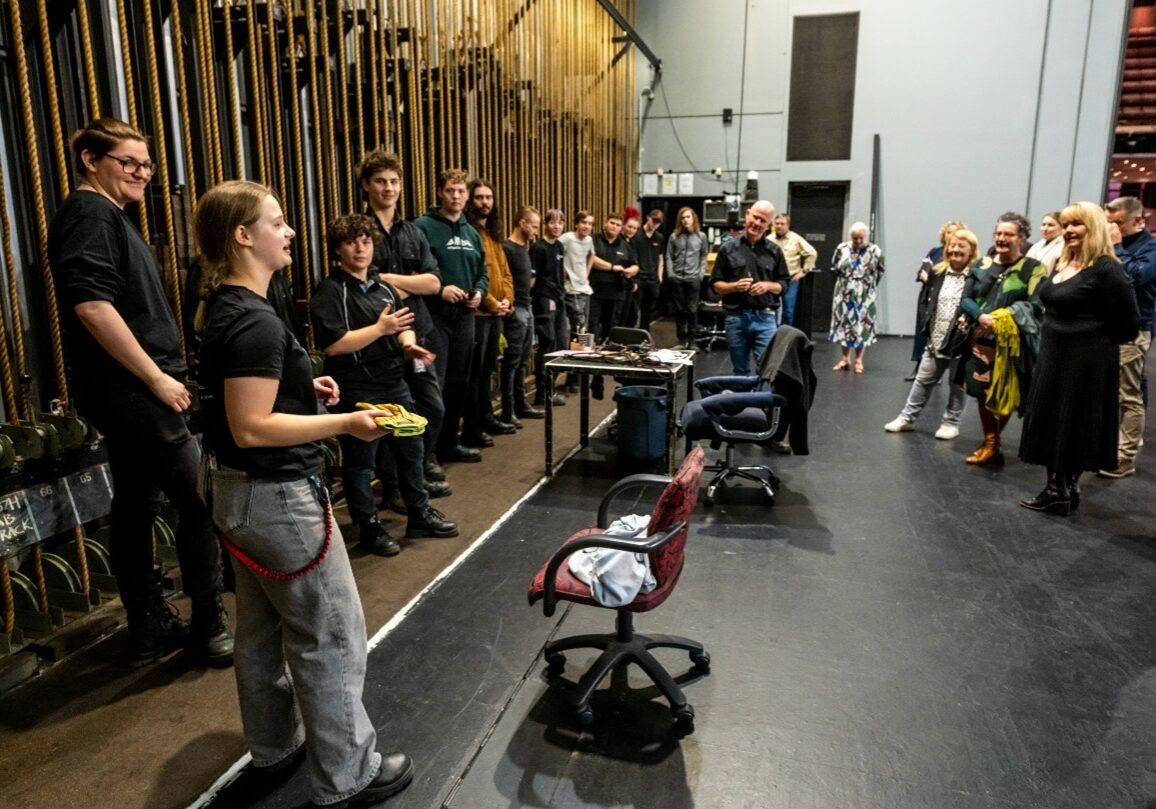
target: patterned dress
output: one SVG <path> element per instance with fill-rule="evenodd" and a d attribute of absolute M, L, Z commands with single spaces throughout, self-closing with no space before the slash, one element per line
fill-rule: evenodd
<path fill-rule="evenodd" d="M 834 289 L 829 341 L 850 348 L 865 348 L 875 342 L 877 313 L 876 296 L 879 279 L 884 271 L 882 251 L 876 244 L 868 243 L 856 250 L 849 242 L 844 242 L 837 247 L 834 256 L 832 270 L 837 273 Z"/>

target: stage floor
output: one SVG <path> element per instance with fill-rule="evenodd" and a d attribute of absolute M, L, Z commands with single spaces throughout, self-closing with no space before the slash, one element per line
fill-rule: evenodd
<path fill-rule="evenodd" d="M 549 620 L 525 602 L 532 574 L 570 532 L 592 525 L 600 493 L 619 476 L 613 444 L 603 437 L 570 461 L 382 637 L 371 652 L 365 697 L 384 749 L 404 748 L 416 760 L 416 782 L 389 807 L 550 807 L 894 809 L 1150 807 L 1156 793 L 1156 546 L 1153 541 L 1156 470 L 1140 455 L 1138 476 L 1118 481 L 1087 479 L 1080 513 L 1065 519 L 1025 511 L 1015 501 L 1040 489 L 1044 473 L 1017 461 L 1018 419 L 1007 428 L 1008 464 L 1001 468 L 970 468 L 962 460 L 982 438 L 972 401 L 957 440 L 933 438 L 944 396 L 938 390 L 913 433 L 892 435 L 881 429 L 904 404 L 910 340 L 885 340 L 868 352 L 866 375 L 831 372 L 838 350 L 820 343 L 815 354 L 819 386 L 811 418 L 811 456 L 767 456 L 783 483 L 773 508 L 752 484 L 719 491 L 715 506 L 696 510 L 682 581 L 664 606 L 637 619 L 637 629 L 688 635 L 706 643 L 713 670 L 684 684 L 697 715 L 695 734 L 672 739 L 668 707 L 636 670 L 619 673 L 595 696 L 593 726 L 583 730 L 568 707 L 564 686 L 546 682 L 540 648 L 551 637 L 613 629 L 613 613 L 570 605 Z M 308 801 L 303 769 L 273 794 L 249 795 L 244 776 L 219 794 L 211 806 L 300 807 Z M 700 358 L 698 377 L 725 368 L 725 352 Z M 689 672 L 685 653 L 658 653 L 673 672 Z M 576 677 L 593 654 L 570 653 L 566 677 Z"/>

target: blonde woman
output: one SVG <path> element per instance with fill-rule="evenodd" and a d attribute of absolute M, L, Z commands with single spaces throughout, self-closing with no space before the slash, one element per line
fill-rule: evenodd
<path fill-rule="evenodd" d="M 378 754 L 375 729 L 362 703 L 366 658 L 366 632 L 359 596 L 321 474 L 321 439 L 344 433 L 369 442 L 382 436 L 369 410 L 327 415 L 317 403 L 336 404 L 341 393 L 332 377 L 313 378 L 310 358 L 265 298 L 271 277 L 290 264 L 293 233 L 272 190 L 253 182 L 231 181 L 213 188 L 200 199 L 195 214 L 195 235 L 205 266 L 206 305 L 200 367 L 205 445 L 217 463 L 210 475 L 212 516 L 223 545 L 235 557 L 237 620 L 235 667 L 243 730 L 256 769 L 266 775 L 286 770 L 307 755 L 315 805 L 377 802 L 403 789 L 413 778 L 413 764 L 405 753 Z"/>
<path fill-rule="evenodd" d="M 1118 425 L 1119 347 L 1136 339 L 1139 331 L 1139 313 L 1132 285 L 1121 267 L 1108 236 L 1108 222 L 1102 209 L 1093 202 L 1074 202 L 1060 214 L 1064 245 L 1052 275 L 1040 283 L 1038 293 L 1045 310 L 1041 331 L 1040 352 L 1028 401 L 1019 455 L 1023 461 L 1047 467 L 1047 484 L 1037 497 L 1019 501 L 1024 508 L 1066 515 L 1080 504 L 1078 481 L 1081 472 L 1115 468 L 1117 461 Z"/>
<path fill-rule="evenodd" d="M 967 345 L 967 332 L 960 327 L 961 302 L 970 267 L 978 262 L 981 256 L 977 237 L 970 230 L 958 229 L 946 239 L 945 259 L 932 267 L 927 284 L 927 304 L 923 318 L 917 326 L 926 346 L 906 403 L 900 415 L 883 428 L 889 432 L 904 432 L 913 429 L 913 425 L 945 371 L 949 371 L 949 389 L 947 405 L 935 437 L 944 440 L 955 439 L 959 433 L 959 423 L 968 397 L 958 378 L 957 369 Z"/>

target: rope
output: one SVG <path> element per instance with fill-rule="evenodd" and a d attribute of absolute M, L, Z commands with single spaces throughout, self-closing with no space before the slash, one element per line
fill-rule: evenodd
<path fill-rule="evenodd" d="M 306 2 L 306 37 L 308 41 L 307 57 L 310 79 L 310 93 L 314 147 L 313 153 L 315 165 L 322 166 L 323 142 L 325 137 L 320 116 L 320 97 L 321 91 L 316 67 L 317 55 L 313 49 L 316 44 L 316 21 L 314 15 L 314 3 Z M 317 193 L 318 217 L 324 228 L 329 210 L 325 182 L 319 173 L 315 173 L 315 185 Z M 312 291 L 312 267 L 307 267 L 303 276 L 306 300 L 310 299 Z M 307 335 L 309 351 L 314 350 L 314 341 L 311 324 L 311 318 L 307 318 Z M 299 176 L 303 176 L 304 169 L 302 164 Z M 295 106 L 297 96 L 296 91 L 293 96 Z M 308 246 L 303 242 L 302 249 L 305 250 Z"/>
<path fill-rule="evenodd" d="M 334 195 L 340 210 L 352 210 L 356 199 L 353 190 L 353 181 L 351 167 L 353 162 L 350 126 L 350 113 L 348 99 L 350 87 L 345 43 L 346 39 L 344 29 L 345 15 L 340 0 L 335 0 L 334 26 L 337 36 L 337 78 L 340 95 L 340 105 L 343 154 L 344 160 L 334 160 L 335 174 L 341 175 L 341 168 L 345 168 L 344 201 L 340 192 Z M 342 187 L 338 181 L 337 188 Z"/>
<path fill-rule="evenodd" d="M 238 90 L 230 10 L 233 0 L 223 0 L 222 7 L 226 51 L 225 58 L 228 86 L 229 117 L 231 124 L 233 140 L 233 153 L 234 177 L 238 179 L 245 177 L 243 143 L 240 119 Z"/>
<path fill-rule="evenodd" d="M 320 4 L 320 26 L 321 62 L 324 67 L 323 81 L 325 102 L 325 122 L 326 142 L 329 146 L 328 160 L 322 160 L 322 151 L 318 151 L 317 157 L 320 165 L 334 165 L 337 140 L 335 128 L 335 120 L 332 79 L 329 68 L 331 55 L 329 47 L 328 24 L 328 0 L 323 0 Z M 327 208 L 335 215 L 340 208 L 338 185 L 339 171 L 332 170 L 324 172 L 317 172 L 315 176 L 324 177 L 328 198 Z"/>
<path fill-rule="evenodd" d="M 42 550 L 40 544 L 38 543 L 31 546 L 31 550 L 33 565 L 33 569 L 37 591 L 37 598 L 39 610 L 44 613 L 48 613 L 47 586 L 43 566 Z"/>
<path fill-rule="evenodd" d="M 172 303 L 181 354 L 187 358 L 187 350 L 185 344 L 181 286 L 177 261 L 177 243 L 168 170 L 167 148 L 164 115 L 165 108 L 162 102 L 155 37 L 151 35 L 154 31 L 151 3 L 142 4 L 145 28 L 149 35 L 145 36 L 151 99 L 154 116 L 154 137 L 156 144 L 166 235 L 168 243 L 165 253 L 168 278 L 171 289 Z"/>
<path fill-rule="evenodd" d="M 356 210 L 359 194 L 358 181 L 352 168 L 365 152 L 364 82 L 362 72 L 361 48 L 364 36 L 358 11 L 362 5 L 359 1 L 353 8 L 353 36 L 352 40 L 353 62 L 353 87 L 355 91 L 356 129 L 356 152 L 350 155 L 350 185 L 351 189 L 350 210 Z M 369 20 L 367 11 L 367 27 Z"/>
<path fill-rule="evenodd" d="M 0 377 L 2 377 L 2 392 L 6 416 L 9 421 L 19 424 L 20 418 L 18 402 L 16 395 L 16 383 L 7 341 L 2 335 L 11 334 L 14 341 L 20 346 L 19 350 L 23 353 L 23 339 L 22 328 L 16 327 L 8 329 L 3 308 L 0 305 Z M 5 185 L 2 163 L 0 165 L 0 240 L 2 244 L 8 290 L 15 324 L 20 322 L 19 298 L 14 291 L 17 287 L 16 263 L 13 248 L 11 225 L 6 202 L 9 197 Z"/>
<path fill-rule="evenodd" d="M 86 85 L 90 114 L 88 118 L 100 118 L 99 87 L 96 76 L 94 59 L 92 49 L 92 37 L 89 17 L 88 6 L 87 2 L 78 2 L 76 6 L 81 37 L 81 45 L 85 69 Z"/>
<path fill-rule="evenodd" d="M 301 237 L 299 253 L 302 259 L 301 275 L 307 287 L 311 275 L 311 256 L 308 221 L 308 211 L 306 204 L 304 157 L 305 145 L 301 116 L 297 75 L 297 42 L 294 28 L 292 11 L 288 10 L 286 16 L 287 38 L 289 45 L 289 70 L 291 123 L 293 131 L 293 152 L 298 228 Z M 311 322 L 307 322 L 307 340 L 309 349 L 313 350 L 313 342 Z M 275 93 L 279 96 L 278 82 L 274 81 Z M 288 188 L 282 187 L 282 193 L 286 192 Z M 280 118 L 279 113 L 277 119 L 279 126 Z"/>
<path fill-rule="evenodd" d="M 50 119 L 52 127 L 52 137 L 58 177 L 59 194 L 62 199 L 70 192 L 68 162 L 64 147 L 64 138 L 58 94 L 58 84 L 52 52 L 52 42 L 48 19 L 46 0 L 37 0 L 38 21 L 40 30 L 42 58 L 45 77 L 45 89 L 48 94 Z"/>
<path fill-rule="evenodd" d="M 123 77 L 125 84 L 127 103 L 127 112 L 130 125 L 136 129 L 140 129 L 135 103 L 137 99 L 132 68 L 131 41 L 129 37 L 125 0 L 117 0 L 118 24 L 123 64 Z M 147 207 L 143 202 L 137 206 L 142 237 L 146 242 L 150 242 Z"/>
<path fill-rule="evenodd" d="M 261 56 L 261 40 L 254 0 L 247 0 L 245 11 L 249 39 L 248 48 L 250 74 L 248 108 L 251 127 L 256 137 L 257 159 L 261 181 L 267 184 L 273 179 L 266 146 L 268 134 L 267 105 L 264 95 L 264 82 L 260 74 Z M 275 79 L 275 72 L 270 78 Z"/>
<path fill-rule="evenodd" d="M 22 111 L 25 130 L 25 145 L 31 176 L 41 270 L 45 283 L 46 302 L 49 313 L 51 338 L 58 393 L 61 400 L 67 402 L 67 381 L 65 377 L 62 341 L 54 286 L 47 260 L 48 222 L 37 134 L 27 58 L 24 48 L 18 47 L 15 52 Z M 26 373 L 26 366 L 21 318 L 14 263 L 9 261 L 9 294 L 14 302 L 12 309 L 12 326 L 18 373 L 23 377 Z M 24 32 L 19 3 L 9 3 L 13 42 L 24 43 Z"/>
<path fill-rule="evenodd" d="M 172 30 L 173 52 L 177 75 L 177 93 L 181 127 L 181 134 L 185 165 L 186 185 L 188 192 L 188 206 L 190 211 L 194 209 L 197 201 L 196 180 L 196 172 L 188 96 L 188 87 L 184 59 L 183 34 L 180 19 L 180 9 L 174 6 L 170 19 Z"/>
<path fill-rule="evenodd" d="M 272 110 L 274 144 L 284 144 L 284 137 L 282 119 L 281 75 L 280 67 L 281 61 L 278 51 L 276 39 L 276 21 L 274 12 L 275 6 L 272 0 L 266 0 L 268 51 L 270 65 L 269 82 L 273 97 Z M 274 147 L 273 152 L 277 175 L 278 191 L 282 194 L 288 195 L 288 190 L 284 149 Z M 289 62 L 293 76 L 296 77 L 296 60 L 290 57 Z M 292 288 L 292 273 L 288 273 L 287 277 Z M 303 191 L 303 185 L 298 197 L 299 206 Z M 297 100 L 294 95 L 293 106 L 297 110 Z M 295 138 L 295 151 L 300 142 Z"/>
<path fill-rule="evenodd" d="M 198 39 L 197 52 L 200 60 L 201 86 L 206 92 L 202 94 L 202 127 L 210 146 L 209 164 L 211 177 L 205 186 L 212 187 L 224 179 L 224 167 L 219 118 L 219 108 L 216 96 L 216 73 L 213 61 L 213 47 L 212 24 L 207 0 L 196 0 Z"/>
<path fill-rule="evenodd" d="M 2 588 L 4 600 L 4 631 L 7 636 L 11 637 L 15 630 L 15 611 L 14 596 L 8 559 L 1 559 L 0 564 L 0 588 Z"/>

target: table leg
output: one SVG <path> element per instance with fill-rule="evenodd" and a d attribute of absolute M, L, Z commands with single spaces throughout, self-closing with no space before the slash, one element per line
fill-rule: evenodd
<path fill-rule="evenodd" d="M 553 402 L 555 386 L 555 373 L 547 368 L 545 376 L 546 389 L 544 394 L 545 408 L 544 431 L 545 451 L 545 476 L 549 478 L 553 476 L 553 465 L 552 461 L 553 449 Z"/>
<path fill-rule="evenodd" d="M 589 429 L 590 413 L 589 398 L 590 376 L 586 371 L 579 374 L 580 382 L 580 443 L 583 448 L 589 446 Z"/>
<path fill-rule="evenodd" d="M 677 405 L 677 377 L 672 373 L 667 380 L 667 398 L 668 404 L 666 416 L 667 470 L 667 475 L 673 475 L 675 471 L 675 447 L 676 421 L 675 412 Z"/>

